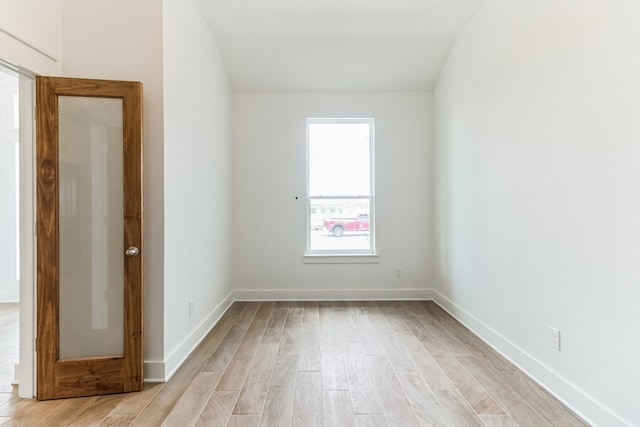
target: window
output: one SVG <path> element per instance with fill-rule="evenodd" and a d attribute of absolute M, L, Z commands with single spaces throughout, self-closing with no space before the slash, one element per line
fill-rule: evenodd
<path fill-rule="evenodd" d="M 366 255 L 375 253 L 374 231 L 374 119 L 307 119 L 307 254 L 323 254 Z"/>

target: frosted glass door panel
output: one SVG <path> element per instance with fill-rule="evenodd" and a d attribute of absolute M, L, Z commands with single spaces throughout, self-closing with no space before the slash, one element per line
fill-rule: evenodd
<path fill-rule="evenodd" d="M 60 308 L 59 359 L 119 355 L 123 353 L 124 254 L 123 231 L 123 106 L 122 99 L 58 96 L 59 120 L 59 270 Z"/>

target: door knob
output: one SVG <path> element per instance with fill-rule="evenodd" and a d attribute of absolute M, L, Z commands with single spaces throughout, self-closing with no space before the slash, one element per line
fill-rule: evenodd
<path fill-rule="evenodd" d="M 137 256 L 139 254 L 139 250 L 137 247 L 133 246 L 130 246 L 125 252 L 126 256 L 131 257 Z"/>

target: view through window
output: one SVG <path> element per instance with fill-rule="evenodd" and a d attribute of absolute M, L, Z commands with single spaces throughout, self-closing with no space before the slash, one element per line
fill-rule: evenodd
<path fill-rule="evenodd" d="M 374 253 L 374 184 L 373 175 L 374 120 L 368 119 L 307 119 L 307 171 L 308 253 L 321 253 L 370 254 Z"/>

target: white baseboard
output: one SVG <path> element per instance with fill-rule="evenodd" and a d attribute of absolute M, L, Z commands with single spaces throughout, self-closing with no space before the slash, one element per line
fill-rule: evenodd
<path fill-rule="evenodd" d="M 632 424 L 624 420 L 572 383 L 483 322 L 435 290 L 432 290 L 433 300 L 442 308 L 463 324 L 481 339 L 511 362 L 587 422 L 594 426 L 619 427 L 628 427 Z"/>
<path fill-rule="evenodd" d="M 222 316 L 234 301 L 234 293 L 230 292 L 217 307 L 213 309 L 197 327 L 174 348 L 164 361 L 144 361 L 144 375 L 145 381 L 152 382 L 163 382 L 168 381 L 191 353 L 217 323 Z"/>
<path fill-rule="evenodd" d="M 12 385 L 19 385 L 20 383 L 20 374 L 21 372 L 20 363 L 15 363 L 14 366 L 14 380 L 12 381 Z"/>
<path fill-rule="evenodd" d="M 372 300 L 432 300 L 434 295 L 432 291 L 427 289 L 351 289 L 311 290 L 299 289 L 293 290 L 289 289 L 283 290 L 269 290 L 241 289 L 234 292 L 235 301 L 304 301 L 345 300 L 361 301 Z"/>

